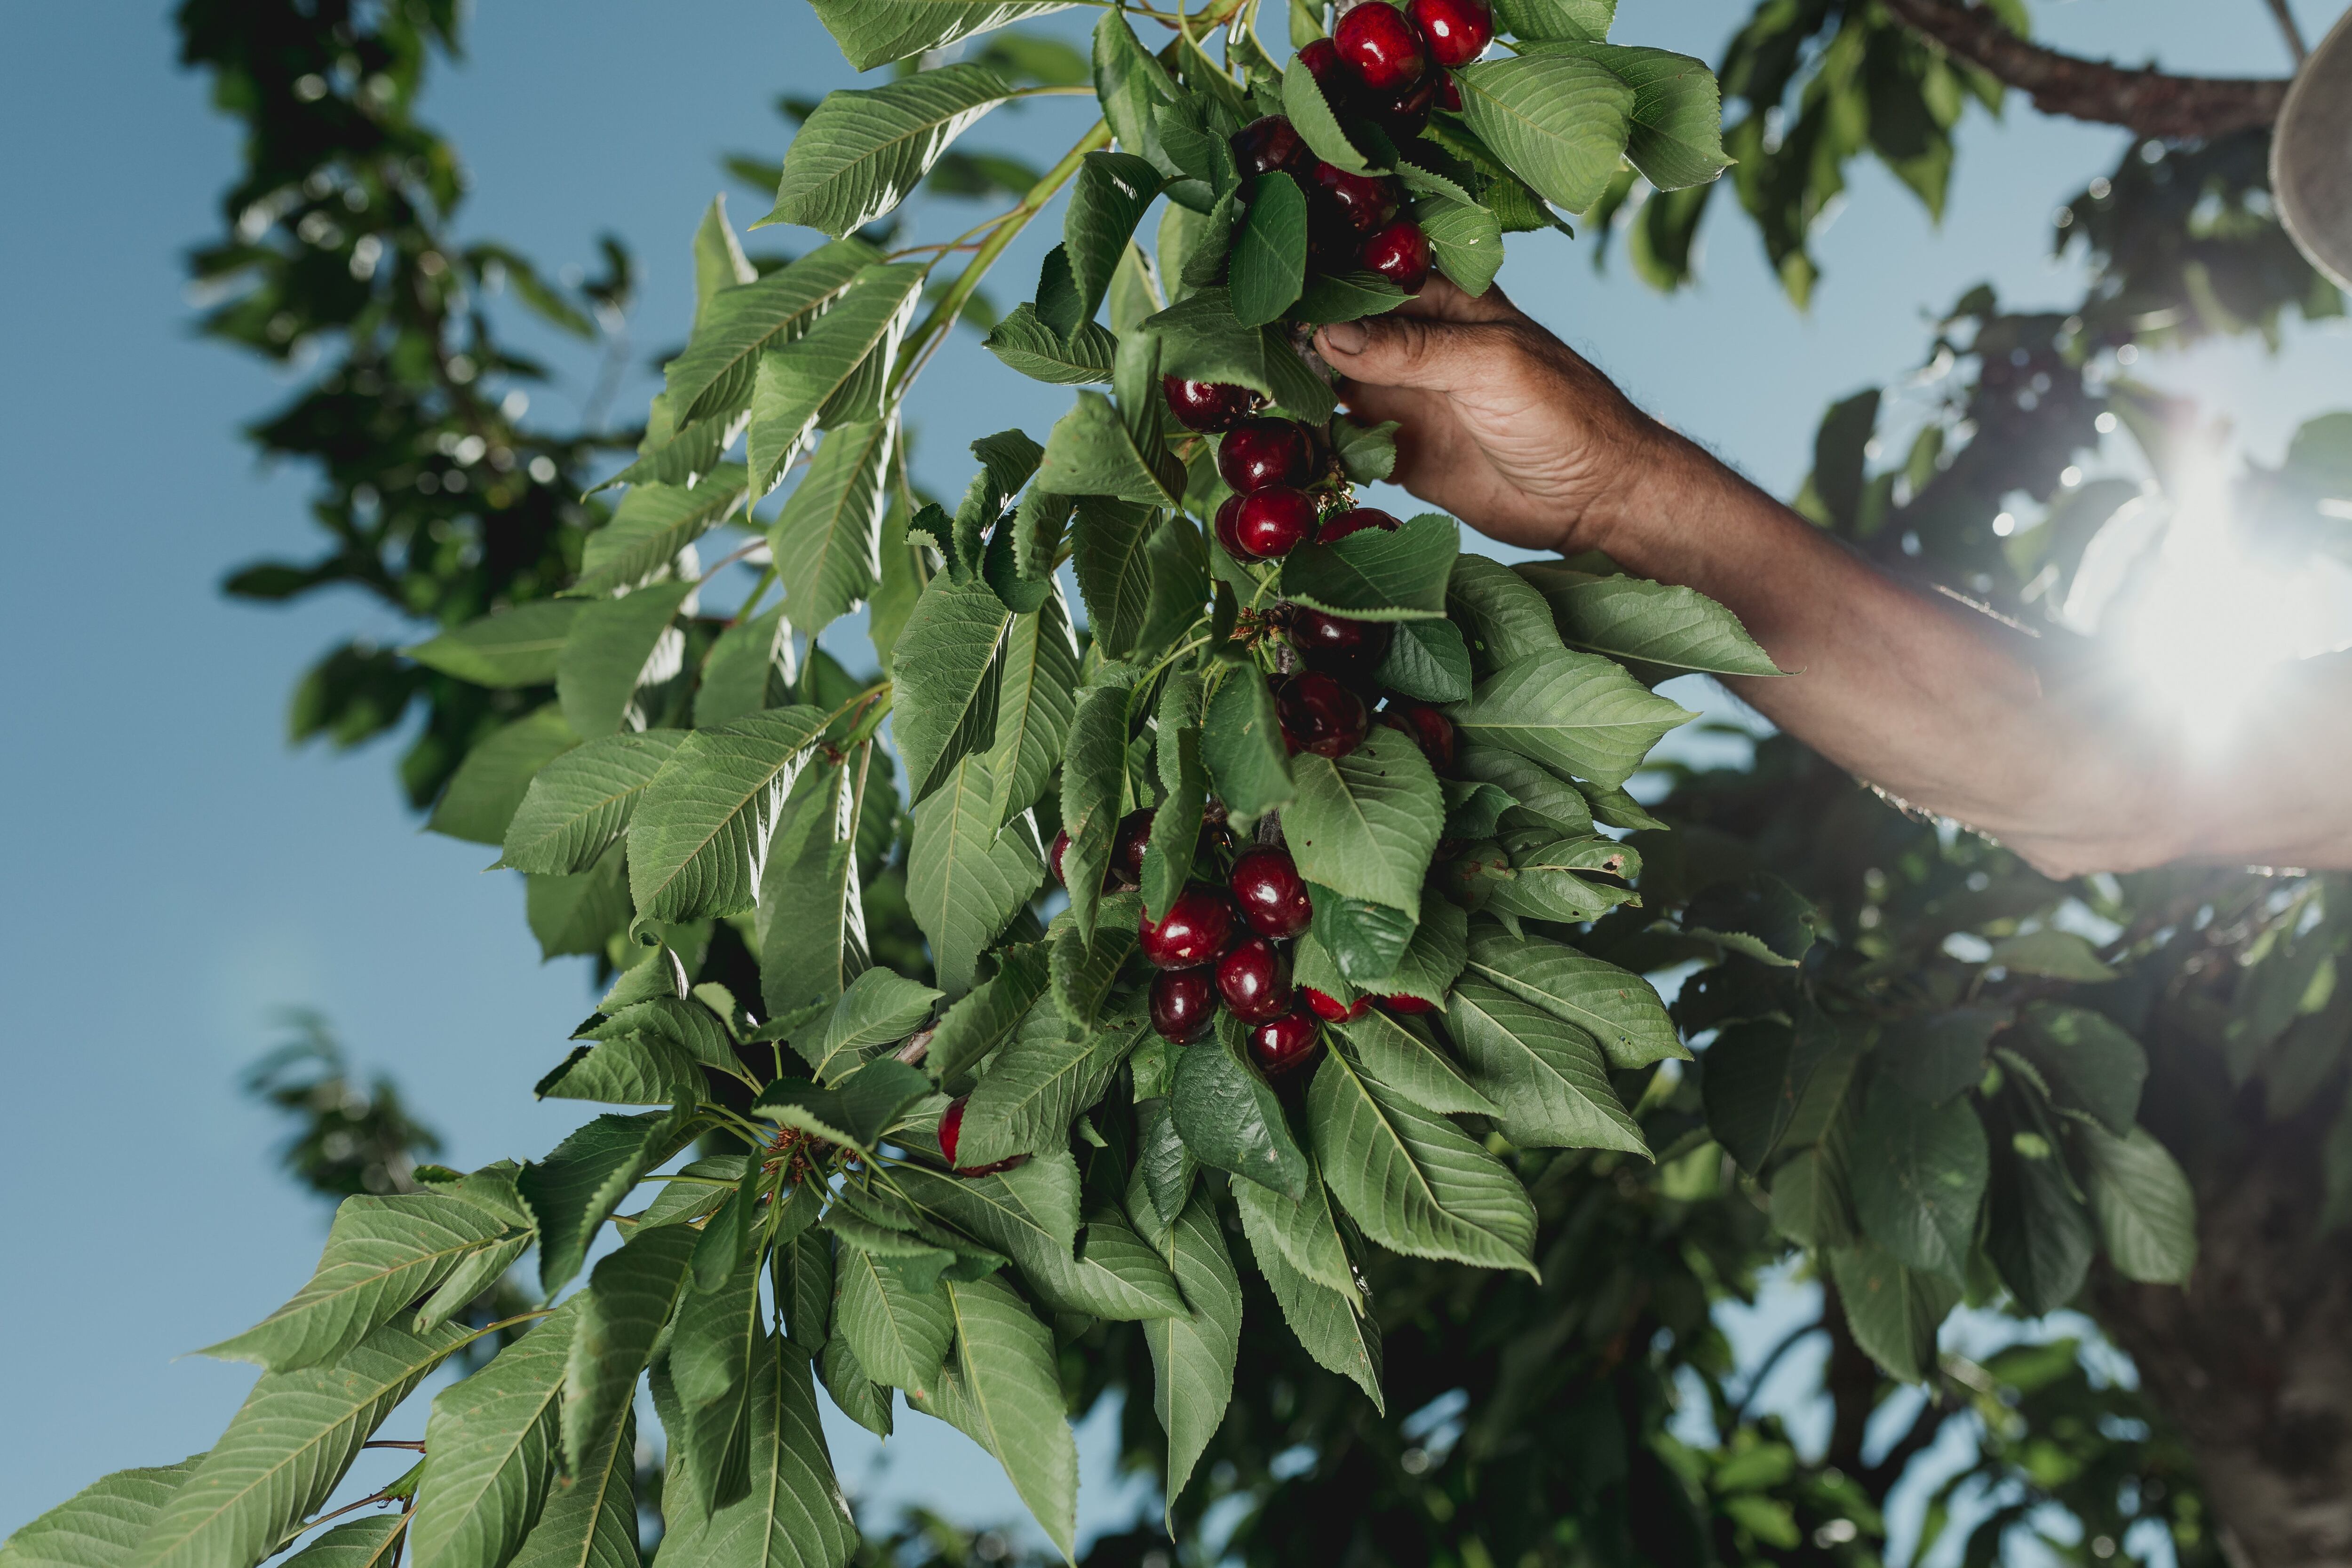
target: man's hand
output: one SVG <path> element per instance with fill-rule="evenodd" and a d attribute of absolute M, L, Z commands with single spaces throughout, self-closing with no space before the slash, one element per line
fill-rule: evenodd
<path fill-rule="evenodd" d="M 1441 277 L 1433 277 L 1423 293 L 1390 314 L 1325 327 L 1316 336 L 1316 349 L 1346 379 L 1339 391 L 1355 416 L 1363 422 L 1400 421 L 1396 483 L 1504 543 L 1568 553 L 1604 548 L 1633 489 L 1671 445 L 1664 432 L 1587 361 L 1518 310 L 1496 288 L 1473 299 Z"/>

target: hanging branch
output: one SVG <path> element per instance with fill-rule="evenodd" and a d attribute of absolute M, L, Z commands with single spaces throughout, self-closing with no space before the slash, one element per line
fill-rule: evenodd
<path fill-rule="evenodd" d="M 2227 78 L 2180 76 L 2074 57 L 2033 44 L 2013 33 L 1987 8 L 1953 0 L 1884 0 L 1886 9 L 1904 23 L 2029 97 L 2044 112 L 2126 127 L 2141 135 L 2170 139 L 2206 139 L 2270 124 L 2276 119 L 2288 85 L 2287 78 Z"/>

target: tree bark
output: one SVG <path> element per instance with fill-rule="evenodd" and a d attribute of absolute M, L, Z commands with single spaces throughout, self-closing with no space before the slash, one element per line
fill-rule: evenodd
<path fill-rule="evenodd" d="M 2141 1119 L 2179 1158 L 2197 1192 L 2200 1256 L 2187 1289 L 2130 1283 L 2102 1268 L 2091 1288 L 2100 1323 L 2137 1364 L 2144 1389 L 2190 1444 L 2231 1559 L 2255 1568 L 2316 1568 L 2352 1563 L 2352 1237 L 2323 1234 L 2318 1222 L 2325 1187 L 2319 1151 L 2341 1094 L 2322 1092 L 2304 1113 L 2278 1122 L 2266 1117 L 2259 1082 L 2233 1093 L 2210 1042 L 2169 1037 L 2161 1006 L 2147 1032 L 2154 1071 Z"/>

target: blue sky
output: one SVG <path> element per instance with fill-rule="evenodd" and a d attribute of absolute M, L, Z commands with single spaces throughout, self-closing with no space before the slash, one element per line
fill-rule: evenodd
<path fill-rule="evenodd" d="M 306 1275 L 325 1217 L 273 1173 L 273 1126 L 233 1090 L 289 1004 L 327 1013 L 364 1067 L 394 1071 L 461 1165 L 543 1152 L 578 1116 L 527 1092 L 589 998 L 582 967 L 538 965 L 514 881 L 479 873 L 484 850 L 420 833 L 397 800 L 384 747 L 341 758 L 284 747 L 284 700 L 298 669 L 355 625 L 394 638 L 403 631 L 351 597 L 269 611 L 223 601 L 215 585 L 234 564 L 311 549 L 301 476 L 257 470 L 236 429 L 285 393 L 268 371 L 190 336 L 179 253 L 215 230 L 214 200 L 234 169 L 236 137 L 175 64 L 167 14 L 116 5 L 16 7 L 1 101 L 0 298 L 7 302 L 0 438 L 11 479 L 13 611 L 0 623 L 19 735 L 0 774 L 4 956 L 16 1016 L 0 1110 L 0 1404 L 18 1441 L 0 1476 L 0 1533 L 110 1468 L 173 1459 L 210 1441 L 250 1382 L 250 1368 L 178 1357 L 267 1313 Z M 2021 302 L 2062 303 L 2076 285 L 2044 259 L 2051 207 L 2115 159 L 2121 133 L 2042 120 L 2018 103 L 2002 125 L 1971 114 L 1948 217 L 1939 230 L 1886 178 L 1864 169 L 1821 247 L 1826 273 L 1810 318 L 1788 307 L 1727 202 L 1706 235 L 1702 287 L 1663 299 L 1556 235 L 1515 238 L 1504 284 L 1650 406 L 1782 495 L 1801 478 L 1821 408 L 1860 385 L 1906 374 L 1924 348 L 1924 319 L 1984 277 Z M 715 154 L 782 145 L 770 100 L 855 81 L 801 4 L 573 2 L 478 8 L 466 65 L 440 75 L 425 112 L 455 135 L 474 179 L 467 222 L 555 266 L 593 263 L 598 231 L 621 233 L 644 263 L 636 352 L 679 340 L 691 299 L 687 239 L 721 178 Z M 2214 72 L 2275 73 L 2285 59 L 2259 0 L 2074 0 L 2034 8 L 2053 40 Z M 2344 329 L 2298 330 L 2278 358 L 2242 343 L 2142 362 L 2147 379 L 2232 406 L 2248 449 L 2273 458 L 2296 420 L 2352 399 Z M 1016 422 L 1041 434 L 1066 398 L 1007 373 L 965 336 L 918 392 L 919 462 L 935 487 L 961 488 L 970 438 Z M 898 1444 L 887 1494 L 933 1497 L 978 1520 L 1012 1511 L 971 1448 Z M 1618 37 L 1713 57 L 1744 9 L 1730 0 L 1622 0 Z M 1049 103 L 985 125 L 974 141 L 1049 158 L 1076 134 L 1072 105 Z M 1034 278 L 1034 249 L 1008 267 L 995 293 L 1009 305 Z M 2296 7 L 2315 37 L 2335 6 L 2305 0 Z M 534 394 L 559 412 L 580 382 Z M 730 193 L 740 222 L 762 209 L 741 190 Z"/>

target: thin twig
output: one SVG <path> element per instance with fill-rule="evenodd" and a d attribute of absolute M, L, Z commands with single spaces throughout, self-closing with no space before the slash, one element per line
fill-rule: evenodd
<path fill-rule="evenodd" d="M 2286 0 L 2264 0 L 2279 27 L 2295 65 L 2299 68 L 2308 57 L 2308 47 Z"/>

